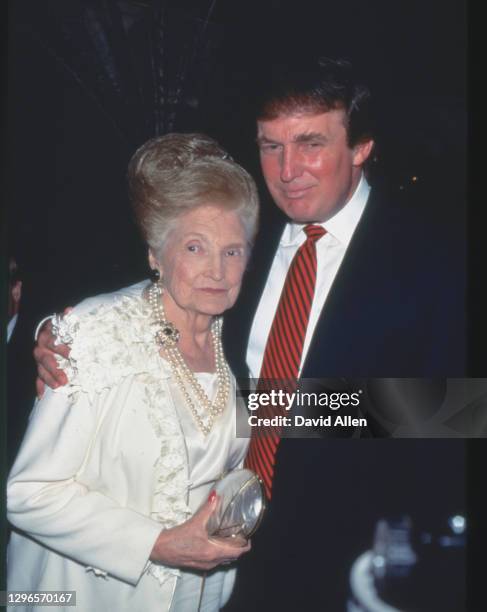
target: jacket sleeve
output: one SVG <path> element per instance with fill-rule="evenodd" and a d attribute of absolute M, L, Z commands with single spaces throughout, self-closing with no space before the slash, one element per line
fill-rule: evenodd
<path fill-rule="evenodd" d="M 144 570 L 153 546 L 161 530 L 159 523 L 131 509 L 124 507 L 100 491 L 90 489 L 77 479 L 104 415 L 103 394 L 91 402 L 86 393 L 78 393 L 74 399 L 65 389 L 60 391 L 47 390 L 43 397 L 34 407 L 23 443 L 8 480 L 7 509 L 9 521 L 44 546 L 94 569 L 96 573 L 109 574 L 131 584 L 136 584 Z"/>

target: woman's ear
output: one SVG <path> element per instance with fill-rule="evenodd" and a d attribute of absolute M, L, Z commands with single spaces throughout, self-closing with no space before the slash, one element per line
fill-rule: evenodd
<path fill-rule="evenodd" d="M 149 249 L 148 253 L 148 257 L 149 265 L 152 270 L 159 270 L 159 271 L 162 277 L 162 268 L 151 249 Z"/>

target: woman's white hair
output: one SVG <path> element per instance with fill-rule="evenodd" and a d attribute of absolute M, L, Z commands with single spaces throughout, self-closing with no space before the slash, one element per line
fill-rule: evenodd
<path fill-rule="evenodd" d="M 137 150 L 129 163 L 128 176 L 130 195 L 137 223 L 147 244 L 155 255 L 160 254 L 169 233 L 173 228 L 179 216 L 200 206 L 211 205 L 234 211 L 238 214 L 245 230 L 247 241 L 251 246 L 257 232 L 258 212 L 258 196 L 255 182 L 246 170 L 236 163 L 216 141 L 204 134 L 185 134 L 171 133 L 148 141 Z"/>

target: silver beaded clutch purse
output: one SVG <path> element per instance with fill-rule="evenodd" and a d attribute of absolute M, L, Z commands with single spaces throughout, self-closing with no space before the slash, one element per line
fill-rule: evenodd
<path fill-rule="evenodd" d="M 265 495 L 261 480 L 254 472 L 248 469 L 238 469 L 228 473 L 217 482 L 214 489 L 219 499 L 219 504 L 216 510 L 210 517 L 207 524 L 207 534 L 222 537 L 229 537 L 239 535 L 248 538 L 257 530 L 265 510 Z"/>

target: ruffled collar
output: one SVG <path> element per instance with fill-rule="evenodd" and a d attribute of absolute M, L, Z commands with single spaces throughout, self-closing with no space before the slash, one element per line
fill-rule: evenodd
<path fill-rule="evenodd" d="M 162 529 L 168 529 L 184 522 L 191 513 L 187 504 L 189 484 L 189 470 L 185 440 L 172 399 L 167 381 L 171 376 L 169 365 L 160 355 L 155 341 L 150 307 L 142 296 L 128 296 L 124 295 L 107 304 L 103 303 L 84 313 L 78 314 L 76 309 L 56 322 L 56 342 L 68 344 L 71 348 L 69 359 L 60 359 L 60 366 L 67 374 L 70 385 L 60 390 L 74 397 L 79 393 L 86 393 L 92 402 L 103 390 L 112 388 L 128 377 L 136 375 L 144 387 L 143 400 L 147 407 L 147 415 L 160 444 L 160 453 L 154 465 L 155 485 L 151 517 L 160 523 Z M 148 561 L 145 570 L 162 584 L 172 577 L 179 575 L 179 570 Z"/>

